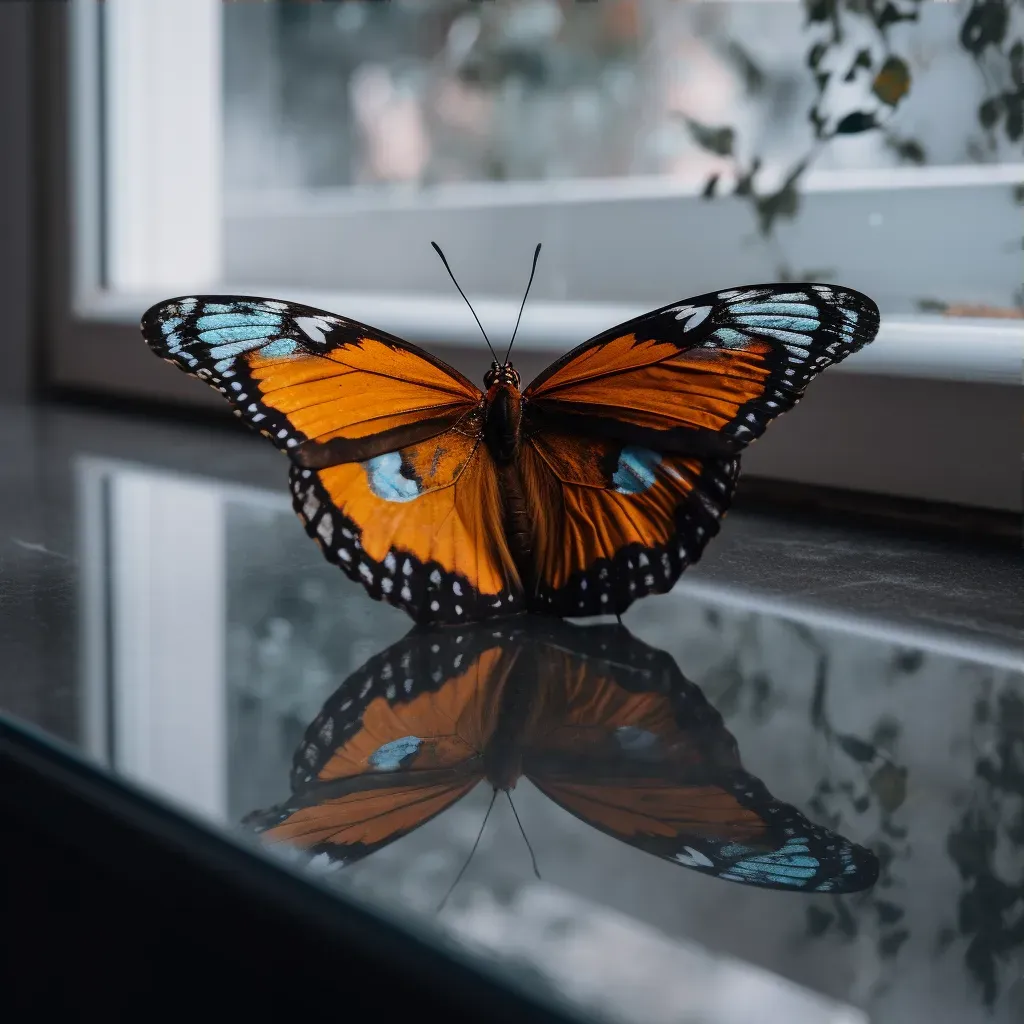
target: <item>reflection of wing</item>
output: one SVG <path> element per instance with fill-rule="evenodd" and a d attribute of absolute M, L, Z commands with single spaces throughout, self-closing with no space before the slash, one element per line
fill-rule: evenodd
<path fill-rule="evenodd" d="M 523 393 L 526 429 L 556 429 L 661 451 L 720 457 L 734 455 L 760 434 L 774 417 L 792 408 L 815 375 L 872 341 L 879 323 L 878 309 L 868 297 L 849 289 L 819 284 L 776 284 L 745 287 L 698 296 L 652 312 L 611 329 L 576 348 L 543 372 Z"/>
<path fill-rule="evenodd" d="M 495 465 L 481 438 L 458 427 L 432 439 L 361 462 L 340 464 L 319 470 L 292 467 L 291 485 L 295 510 L 328 559 L 338 565 L 349 577 L 363 584 L 372 598 L 385 600 L 405 610 L 419 623 L 456 623 L 484 619 L 517 611 L 522 606 L 522 593 L 502 529 L 502 508 Z"/>
<path fill-rule="evenodd" d="M 565 616 L 622 613 L 637 597 L 669 591 L 686 567 L 698 561 L 706 544 L 719 531 L 719 520 L 730 504 L 738 471 L 737 459 L 705 459 L 661 454 L 651 449 L 604 440 L 547 431 L 530 435 L 520 449 L 520 469 L 530 507 L 544 511 L 536 517 L 534 594 L 530 598 L 533 609 Z"/>
<path fill-rule="evenodd" d="M 494 727 L 494 703 L 487 698 L 506 676 L 511 662 L 498 646 L 483 644 L 485 637 L 465 637 L 465 644 L 455 644 L 456 636 L 414 632 L 349 677 L 310 726 L 295 758 L 292 777 L 293 797 L 283 805 L 251 816 L 246 820 L 269 843 L 285 842 L 344 863 L 352 863 L 415 829 L 460 799 L 484 777 L 482 752 Z"/>
<path fill-rule="evenodd" d="M 760 887 L 821 892 L 850 892 L 872 885 L 877 876 L 877 861 L 870 852 L 807 820 L 797 809 L 775 800 L 761 782 L 742 769 L 734 740 L 698 688 L 684 678 L 670 658 L 617 630 L 619 653 L 593 650 L 584 659 L 567 647 L 564 627 L 556 649 L 540 653 L 537 669 L 541 679 L 539 701 L 544 713 L 534 716 L 523 739 L 523 771 L 538 788 L 566 810 L 604 832 L 645 851 L 708 874 Z M 609 635 L 598 626 L 592 633 Z"/>
<path fill-rule="evenodd" d="M 143 317 L 142 330 L 147 343 L 159 355 L 216 388 L 233 405 L 235 412 L 303 465 L 316 466 L 366 459 L 441 433 L 473 409 L 483 396 L 466 377 L 417 347 L 361 323 L 300 304 L 248 296 L 218 296 L 181 297 L 153 306 Z"/>

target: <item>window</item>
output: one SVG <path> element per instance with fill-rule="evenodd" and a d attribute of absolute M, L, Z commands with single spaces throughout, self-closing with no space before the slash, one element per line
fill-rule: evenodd
<path fill-rule="evenodd" d="M 202 401 L 203 390 L 162 371 L 129 327 L 149 302 L 195 289 L 278 295 L 345 312 L 432 347 L 478 378 L 482 349 L 475 326 L 427 244 L 438 239 L 487 327 L 498 337 L 511 330 L 535 241 L 546 248 L 516 346 L 527 374 L 588 335 L 648 308 L 704 290 L 759 280 L 828 278 L 862 289 L 879 301 L 884 323 L 878 341 L 817 384 L 792 423 L 779 424 L 748 458 L 749 472 L 1008 509 L 1019 505 L 1014 386 L 1020 382 L 1020 246 L 1019 65 L 1011 44 L 1024 30 L 1019 9 L 998 29 L 963 4 L 894 3 L 886 16 L 819 3 L 520 0 L 496 5 L 461 1 L 222 5 L 216 0 L 77 0 L 67 13 L 73 103 L 70 169 L 74 190 L 73 316 L 54 333 L 51 363 L 58 384 Z M 971 470 L 949 482 L 948 458 L 990 449 L 988 475 Z M 807 437 L 819 438 L 828 458 L 808 450 Z"/>

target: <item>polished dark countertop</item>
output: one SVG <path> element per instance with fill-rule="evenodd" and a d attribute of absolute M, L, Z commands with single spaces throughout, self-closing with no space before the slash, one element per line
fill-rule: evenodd
<path fill-rule="evenodd" d="M 807 817 L 875 853 L 881 870 L 876 886 L 848 896 L 764 891 L 703 876 L 618 841 L 565 811 L 525 778 L 514 788 L 515 804 L 540 866 L 539 882 L 508 806 L 496 806 L 470 867 L 441 914 L 434 911 L 474 844 L 491 792 L 482 784 L 425 826 L 330 877 L 345 891 L 453 935 L 475 953 L 527 968 L 587 1012 L 627 1020 L 678 1020 L 684 1010 L 703 1020 L 1011 1022 L 1024 1018 L 1024 562 L 1015 548 L 934 539 L 894 530 L 742 511 L 742 502 L 702 561 L 670 595 L 639 602 L 623 619 L 630 634 L 608 635 L 610 673 L 621 683 L 652 647 L 668 654 L 666 673 L 721 715 L 746 770 Z M 399 611 L 374 603 L 321 558 L 290 513 L 285 461 L 257 439 L 225 426 L 53 407 L 0 410 L 0 707 L 76 745 L 90 757 L 221 828 L 289 801 L 291 756 L 339 718 L 343 697 L 400 657 L 410 623 Z M 606 656 L 566 636 L 553 642 L 593 672 Z"/>

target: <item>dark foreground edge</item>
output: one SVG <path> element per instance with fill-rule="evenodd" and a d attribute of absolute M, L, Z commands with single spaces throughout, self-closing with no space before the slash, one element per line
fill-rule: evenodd
<path fill-rule="evenodd" d="M 545 998 L 534 1000 L 485 969 L 477 970 L 437 939 L 430 941 L 320 888 L 132 789 L 19 723 L 0 715 L 0 975 L 6 1020 L 50 1019 L 56 1011 L 71 1010 L 108 1020 L 166 1019 L 172 1013 L 198 1020 L 229 1006 L 232 1019 L 314 1020 L 325 1016 L 348 1020 L 473 1022 L 486 1021 L 568 1024 L 574 1015 L 556 1013 Z"/>

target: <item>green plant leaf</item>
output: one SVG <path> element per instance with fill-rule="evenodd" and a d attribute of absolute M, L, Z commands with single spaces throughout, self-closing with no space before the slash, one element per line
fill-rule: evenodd
<path fill-rule="evenodd" d="M 906 768 L 886 762 L 871 777 L 869 785 L 878 800 L 882 810 L 889 814 L 893 813 L 905 802 L 906 796 L 908 772 Z"/>
<path fill-rule="evenodd" d="M 872 85 L 872 91 L 883 102 L 890 106 L 895 107 L 903 97 L 909 92 L 911 83 L 911 74 L 908 66 L 901 58 L 894 56 L 889 56 L 876 76 Z"/>
<path fill-rule="evenodd" d="M 873 113 L 864 111 L 857 111 L 845 116 L 835 128 L 835 134 L 855 134 L 874 129 L 879 126 Z"/>
<path fill-rule="evenodd" d="M 978 119 L 983 128 L 989 130 L 993 128 L 999 120 L 1001 111 L 1003 96 L 991 97 L 982 102 L 978 109 Z"/>
<path fill-rule="evenodd" d="M 709 126 L 685 117 L 687 126 L 695 142 L 704 149 L 720 156 L 731 156 L 733 152 L 734 134 L 734 128 L 727 126 Z"/>

